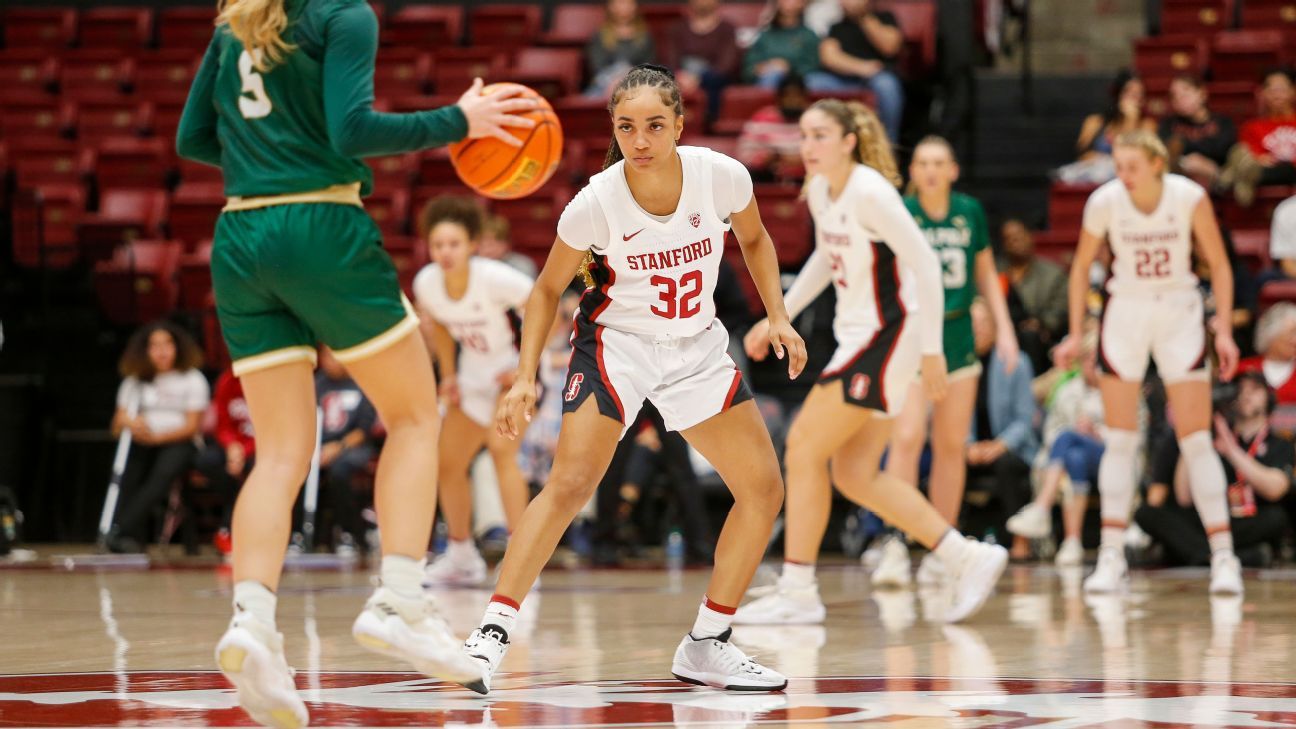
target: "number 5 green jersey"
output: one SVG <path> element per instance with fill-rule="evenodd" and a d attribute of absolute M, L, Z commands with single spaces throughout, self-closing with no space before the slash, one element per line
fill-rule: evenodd
<path fill-rule="evenodd" d="M 977 293 L 975 278 L 975 261 L 978 253 L 989 247 L 988 229 L 983 209 L 979 202 L 970 196 L 955 192 L 951 196 L 947 214 L 944 220 L 933 221 L 923 209 L 916 196 L 905 197 L 905 204 L 941 261 L 943 286 L 945 290 L 945 309 L 947 317 L 967 312 Z"/>
<path fill-rule="evenodd" d="M 217 27 L 192 86 L 176 137 L 179 155 L 223 168 L 226 195 L 246 197 L 290 194 L 360 183 L 362 195 L 369 193 L 373 176 L 360 157 L 402 153 L 458 141 L 467 134 L 467 121 L 458 106 L 407 114 L 387 114 L 373 111 L 373 77 L 378 35 L 376 16 L 365 0 L 285 0 L 289 21 L 282 38 L 293 46 L 279 62 L 259 71 L 253 55 L 224 27 Z"/>

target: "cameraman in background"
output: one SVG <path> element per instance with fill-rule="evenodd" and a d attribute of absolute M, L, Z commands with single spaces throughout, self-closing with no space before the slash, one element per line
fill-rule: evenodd
<path fill-rule="evenodd" d="M 1215 446 L 1221 456 L 1229 485 L 1228 494 L 1235 549 L 1242 564 L 1252 567 L 1267 566 L 1273 558 L 1272 547 L 1290 528 L 1286 512 L 1280 503 L 1292 484 L 1293 442 L 1272 432 L 1269 421 L 1276 399 L 1260 372 L 1239 373 L 1234 385 L 1218 391 L 1214 420 Z M 1211 557 L 1207 534 L 1192 504 L 1192 496 L 1175 441 L 1169 438 L 1152 454 L 1151 481 L 1142 507 L 1135 514 L 1136 523 L 1166 550 L 1167 562 L 1192 566 L 1210 565 Z"/>

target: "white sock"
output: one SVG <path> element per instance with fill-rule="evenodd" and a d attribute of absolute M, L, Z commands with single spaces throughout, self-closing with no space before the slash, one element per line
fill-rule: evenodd
<path fill-rule="evenodd" d="M 393 592 L 398 596 L 407 599 L 421 599 L 423 590 L 421 585 L 424 578 L 425 559 L 416 560 L 410 557 L 402 555 L 385 555 L 381 562 L 380 572 L 381 584 Z"/>
<path fill-rule="evenodd" d="M 942 537 L 935 547 L 931 550 L 944 565 L 949 566 L 956 565 L 968 548 L 968 542 L 959 531 L 951 527 Z"/>
<path fill-rule="evenodd" d="M 697 618 L 690 634 L 694 639 L 711 638 L 719 636 L 730 628 L 736 608 L 719 604 L 706 597 L 699 608 Z"/>
<path fill-rule="evenodd" d="M 478 550 L 473 539 L 469 538 L 464 540 L 448 540 L 446 552 L 447 557 L 453 562 L 458 563 L 470 562 L 475 561 L 479 555 Z"/>
<path fill-rule="evenodd" d="M 1179 440 L 1179 447 L 1187 469 L 1190 488 L 1196 510 L 1207 532 L 1212 552 L 1224 549 L 1229 551 L 1233 550 L 1225 474 L 1218 454 L 1214 448 L 1209 431 L 1202 430 L 1191 434 Z"/>
<path fill-rule="evenodd" d="M 778 583 L 782 586 L 791 587 L 805 587 L 812 586 L 815 582 L 815 564 L 807 564 L 785 561 L 783 565 L 783 571 Z"/>
<path fill-rule="evenodd" d="M 1099 465 L 1098 485 L 1101 498 L 1101 510 L 1102 528 L 1101 547 L 1123 548 L 1124 530 L 1128 524 L 1133 501 L 1136 477 L 1135 470 L 1138 448 L 1140 444 L 1138 433 L 1133 431 L 1109 429 L 1104 439 L 1105 450 Z"/>
<path fill-rule="evenodd" d="M 519 607 L 515 602 L 511 604 L 499 601 L 499 595 L 492 597 L 483 616 L 479 627 L 484 628 L 489 625 L 494 625 L 504 630 L 507 635 L 511 635 L 516 625 Z"/>
<path fill-rule="evenodd" d="M 275 618 L 277 602 L 277 595 L 259 582 L 252 580 L 242 580 L 234 585 L 233 605 L 236 612 L 244 612 L 250 614 L 258 621 L 274 631 L 276 623 Z"/>

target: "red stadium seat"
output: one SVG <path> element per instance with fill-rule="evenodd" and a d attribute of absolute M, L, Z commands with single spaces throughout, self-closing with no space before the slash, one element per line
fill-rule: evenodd
<path fill-rule="evenodd" d="M 27 141 L 37 137 L 48 139 L 66 136 L 71 130 L 74 122 L 72 105 L 60 103 L 56 97 L 42 96 L 19 100 L 13 99 L 0 106 L 0 135 Z"/>
<path fill-rule="evenodd" d="M 16 147 L 9 152 L 15 172 L 17 185 L 21 187 L 71 186 L 83 187 L 95 164 L 95 153 L 91 150 L 82 150 L 69 140 L 45 140 L 25 139 L 21 147 Z"/>
<path fill-rule="evenodd" d="M 1072 256 L 1077 245 L 1079 232 L 1078 228 L 1074 230 L 1045 230 L 1032 232 L 1032 237 L 1037 255 L 1055 262 L 1064 263 Z"/>
<path fill-rule="evenodd" d="M 216 12 L 214 6 L 205 6 L 161 8 L 158 13 L 158 35 L 159 47 L 166 49 L 186 49 L 201 54 L 213 37 Z"/>
<path fill-rule="evenodd" d="M 365 160 L 373 172 L 374 188 L 378 190 L 398 189 L 408 190 L 419 171 L 420 156 L 417 152 L 408 154 L 371 158 Z"/>
<path fill-rule="evenodd" d="M 184 182 L 176 188 L 171 200 L 167 221 L 167 228 L 170 238 L 184 242 L 187 249 L 192 249 L 198 242 L 212 237 L 217 219 L 226 202 L 222 184 L 207 182 Z"/>
<path fill-rule="evenodd" d="M 82 259 L 91 263 L 106 259 L 120 246 L 141 238 L 160 237 L 168 206 L 168 195 L 164 190 L 111 189 L 101 192 L 98 213 L 84 215 L 77 225 L 77 237 Z"/>
<path fill-rule="evenodd" d="M 431 54 L 417 49 L 405 48 L 383 48 L 378 53 L 374 76 L 375 96 L 379 98 L 388 98 L 402 96 L 414 96 L 427 93 L 432 66 Z"/>
<path fill-rule="evenodd" d="M 715 133 L 720 134 L 736 135 L 741 132 L 743 125 L 760 109 L 775 103 L 776 97 L 775 91 L 756 86 L 728 86 L 723 92 L 719 116 L 712 126 Z"/>
<path fill-rule="evenodd" d="M 76 131 L 77 139 L 80 144 L 97 148 L 105 143 L 108 139 L 123 138 L 137 138 L 151 128 L 152 105 L 140 104 L 128 98 L 124 100 L 86 100 L 74 105 L 75 109 Z"/>
<path fill-rule="evenodd" d="M 109 321 L 119 325 L 133 325 L 162 318 L 174 309 L 178 300 L 177 276 L 182 247 L 178 241 L 151 240 L 138 240 L 119 248 L 110 259 L 97 263 L 94 270 L 94 287 L 101 311 Z"/>
<path fill-rule="evenodd" d="M 1296 281 L 1290 280 L 1269 281 L 1261 288 L 1259 302 L 1261 309 L 1265 309 L 1274 304 L 1283 301 L 1296 303 Z"/>
<path fill-rule="evenodd" d="M 611 122 L 605 99 L 570 96 L 552 102 L 563 128 L 565 138 L 577 140 L 585 139 L 593 141 L 601 139 L 605 145 L 611 136 Z"/>
<path fill-rule="evenodd" d="M 38 95 L 50 93 L 58 81 L 59 63 L 46 52 L 38 49 L 23 48 L 15 49 L 11 48 L 0 53 L 0 88 L 8 95 Z"/>
<path fill-rule="evenodd" d="M 683 19 L 685 15 L 685 3 L 664 3 L 662 4 L 646 4 L 640 5 L 640 10 L 647 24 L 656 44 L 656 48 L 659 55 L 667 48 L 666 38 L 669 32 L 675 24 Z"/>
<path fill-rule="evenodd" d="M 443 48 L 436 53 L 433 68 L 433 87 L 437 94 L 459 96 L 470 86 L 475 78 L 479 77 L 488 83 L 505 80 L 508 74 L 507 55 L 498 49 L 484 48 Z"/>
<path fill-rule="evenodd" d="M 1075 233 L 1079 231 L 1082 222 L 1084 206 L 1089 196 L 1097 186 L 1091 185 L 1072 185 L 1055 181 L 1050 188 L 1049 205 L 1049 221 L 1051 229 Z"/>
<path fill-rule="evenodd" d="M 1212 82 L 1207 84 L 1210 106 L 1213 111 L 1229 117 L 1238 125 L 1256 115 L 1258 111 L 1257 84 L 1251 81 L 1232 81 L 1230 82 Z"/>
<path fill-rule="evenodd" d="M 810 215 L 807 206 L 798 199 L 800 192 L 796 186 L 768 185 L 759 185 L 754 189 L 763 222 L 774 243 L 780 266 L 800 266 L 813 250 L 813 239 Z"/>
<path fill-rule="evenodd" d="M 4 42 L 6 48 L 39 48 L 50 52 L 71 45 L 76 35 L 76 10 L 69 8 L 12 7 L 3 11 Z"/>
<path fill-rule="evenodd" d="M 174 143 L 172 138 L 156 138 L 134 140 L 118 139 L 107 140 L 98 150 L 99 156 L 96 173 L 100 191 L 112 188 L 150 188 L 161 189 L 167 186 L 171 180 L 174 163 Z"/>
<path fill-rule="evenodd" d="M 493 212 L 509 220 L 511 242 L 519 251 L 548 250 L 555 241 L 558 217 L 566 200 L 557 197 L 561 194 L 565 195 L 566 187 L 552 182 L 540 191 L 526 198 L 494 201 Z"/>
<path fill-rule="evenodd" d="M 1193 34 L 1207 36 L 1217 31 L 1232 27 L 1232 0 L 1163 0 L 1161 12 L 1161 33 L 1166 35 L 1175 34 Z"/>
<path fill-rule="evenodd" d="M 427 49 L 435 49 L 458 44 L 462 37 L 463 23 L 463 12 L 460 6 L 410 4 L 391 14 L 381 34 L 383 45 Z"/>
<path fill-rule="evenodd" d="M 579 48 L 583 48 L 598 30 L 607 15 L 602 4 L 588 4 L 566 3 L 554 8 L 550 23 L 550 30 L 541 36 L 540 41 L 543 45 Z"/>
<path fill-rule="evenodd" d="M 230 357 L 220 329 L 218 317 L 215 308 L 215 299 L 213 294 L 208 296 L 204 305 L 201 319 L 202 323 L 202 334 L 204 353 L 204 366 L 216 370 L 224 370 L 230 366 Z"/>
<path fill-rule="evenodd" d="M 78 256 L 75 222 L 83 213 L 85 206 L 85 195 L 83 185 L 47 185 L 29 188 L 20 187 L 15 195 L 12 212 L 13 230 L 13 259 L 18 266 L 29 269 L 65 269 L 76 264 Z"/>
<path fill-rule="evenodd" d="M 1145 79 L 1165 78 L 1184 73 L 1188 73 L 1201 77 L 1205 72 L 1209 64 L 1208 46 L 1203 38 L 1193 35 L 1164 35 L 1159 37 L 1141 38 L 1135 41 L 1134 54 L 1135 67 L 1139 75 Z"/>
<path fill-rule="evenodd" d="M 719 12 L 723 18 L 739 29 L 748 28 L 756 28 L 760 26 L 768 3 L 752 2 L 726 2 L 720 4 Z"/>
<path fill-rule="evenodd" d="M 510 80 L 526 84 L 548 99 L 579 93 L 582 74 L 582 51 L 573 49 L 545 48 L 521 48 L 517 53 L 512 65 L 513 70 Z"/>
<path fill-rule="evenodd" d="M 407 232 L 409 219 L 409 192 L 405 189 L 393 189 L 389 190 L 376 191 L 365 199 L 365 208 L 384 235 L 403 235 Z"/>
<path fill-rule="evenodd" d="M 192 52 L 182 49 L 166 49 L 141 53 L 136 56 L 133 84 L 134 95 L 142 100 L 182 104 L 187 97 L 188 91 L 201 59 L 201 54 L 195 56 Z"/>
<path fill-rule="evenodd" d="M 419 182 L 424 185 L 444 185 L 455 184 L 462 185 L 450 162 L 448 151 L 444 147 L 427 150 L 421 154 L 419 170 Z"/>
<path fill-rule="evenodd" d="M 1279 65 L 1282 61 L 1284 53 L 1284 33 L 1279 29 L 1262 30 L 1246 30 L 1224 31 L 1215 34 L 1212 44 L 1211 57 L 1212 79 L 1217 82 L 1228 81 L 1243 81 L 1255 83 L 1264 69 Z"/>
<path fill-rule="evenodd" d="M 152 122 L 155 137 L 174 140 L 176 135 L 183 110 L 184 100 L 180 99 L 152 100 L 154 108 Z"/>
<path fill-rule="evenodd" d="M 895 15 L 904 36 L 905 53 L 902 62 L 903 68 L 910 78 L 925 76 L 936 67 L 936 37 L 937 19 L 936 2 L 932 0 L 906 0 L 902 2 L 892 2 L 888 7 Z"/>
<path fill-rule="evenodd" d="M 515 4 L 481 5 L 472 9 L 470 16 L 471 45 L 478 48 L 489 47 L 511 51 L 532 45 L 539 36 L 541 28 L 541 8 L 537 3 Z"/>
<path fill-rule="evenodd" d="M 1220 218 L 1230 229 L 1237 230 L 1261 228 L 1268 228 L 1275 208 L 1285 200 L 1296 194 L 1296 186 L 1263 186 L 1257 189 L 1254 203 L 1249 207 L 1241 207 L 1229 196 L 1220 202 L 1217 212 Z"/>
<path fill-rule="evenodd" d="M 1284 32 L 1290 41 L 1296 34 L 1296 3 L 1291 0 L 1246 0 L 1242 4 L 1242 27 L 1258 29 L 1278 29 Z"/>
<path fill-rule="evenodd" d="M 1232 240 L 1234 249 L 1239 258 L 1246 262 L 1252 271 L 1259 271 L 1269 268 L 1272 264 L 1270 256 L 1270 230 L 1266 228 L 1258 228 L 1247 230 L 1242 229 L 1232 231 Z"/>
<path fill-rule="evenodd" d="M 100 48 L 127 51 L 144 48 L 150 45 L 152 37 L 152 10 L 147 8 L 131 7 L 92 7 L 82 11 L 79 26 L 78 42 L 81 48 Z"/>
<path fill-rule="evenodd" d="M 103 98 L 123 94 L 132 78 L 135 65 L 132 59 L 122 57 L 119 51 L 96 49 L 65 54 L 62 59 L 59 80 L 60 93 L 66 99 L 74 100 L 88 97 Z"/>
<path fill-rule="evenodd" d="M 212 244 L 210 240 L 206 240 L 182 255 L 178 264 L 179 306 L 186 311 L 199 312 L 205 308 L 212 291 L 212 283 L 210 265 Z"/>
<path fill-rule="evenodd" d="M 737 137 L 727 136 L 695 136 L 691 137 L 686 134 L 680 142 L 686 145 L 704 147 L 733 158 L 737 158 L 738 142 Z"/>
<path fill-rule="evenodd" d="M 200 183 L 208 183 L 223 187 L 223 175 L 220 168 L 205 164 L 180 158 L 178 162 L 178 167 L 181 184 Z"/>

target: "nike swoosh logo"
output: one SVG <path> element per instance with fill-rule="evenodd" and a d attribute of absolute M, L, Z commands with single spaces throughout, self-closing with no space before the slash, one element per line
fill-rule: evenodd
<path fill-rule="evenodd" d="M 623 241 L 628 241 L 643 231 L 645 229 L 641 229 L 630 235 L 623 235 Z"/>

